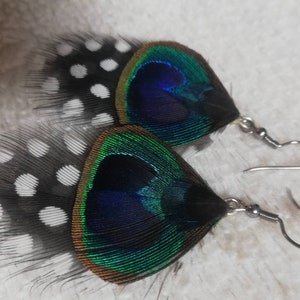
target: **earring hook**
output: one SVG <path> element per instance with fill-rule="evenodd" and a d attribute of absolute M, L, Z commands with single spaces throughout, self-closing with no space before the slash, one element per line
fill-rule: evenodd
<path fill-rule="evenodd" d="M 255 124 L 254 120 L 252 118 L 245 116 L 241 116 L 239 119 L 239 126 L 240 128 L 243 132 L 252 134 L 263 141 L 270 146 L 275 149 L 284 147 L 285 146 L 295 144 L 300 144 L 300 141 L 296 140 L 289 141 L 284 143 L 280 143 L 273 139 L 269 136 L 266 129 L 264 128 L 258 128 Z"/>
<path fill-rule="evenodd" d="M 300 248 L 300 244 L 296 242 L 287 234 L 283 220 L 279 217 L 279 215 L 261 209 L 259 205 L 255 204 L 250 205 L 246 205 L 242 200 L 233 198 L 228 198 L 224 200 L 228 205 L 228 210 L 227 215 L 232 215 L 238 212 L 244 212 L 250 217 L 258 217 L 267 221 L 274 223 L 278 223 L 280 226 L 281 231 L 284 238 L 297 248 Z"/>
<path fill-rule="evenodd" d="M 300 206 L 295 199 L 290 189 L 288 188 L 286 189 L 288 196 L 295 206 L 299 209 L 300 209 Z"/>
<path fill-rule="evenodd" d="M 300 170 L 300 166 L 257 166 L 259 167 L 254 167 L 243 170 L 244 173 L 249 172 L 259 171 L 268 170 Z"/>

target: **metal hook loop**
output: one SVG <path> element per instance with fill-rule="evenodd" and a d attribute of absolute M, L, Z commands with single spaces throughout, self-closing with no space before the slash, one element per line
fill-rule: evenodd
<path fill-rule="evenodd" d="M 276 214 L 261 209 L 259 205 L 255 204 L 250 205 L 246 205 L 242 200 L 233 198 L 228 198 L 224 200 L 228 205 L 228 210 L 227 215 L 232 215 L 236 213 L 236 212 L 240 212 L 242 211 L 246 213 L 249 217 L 258 217 L 264 220 L 274 223 L 279 223 L 282 234 L 286 240 L 287 240 L 293 245 L 298 248 L 300 248 L 300 244 L 296 242 L 292 239 L 290 237 L 286 232 L 283 220 Z"/>
<path fill-rule="evenodd" d="M 232 215 L 238 212 L 244 212 L 246 210 L 246 206 L 243 201 L 242 201 L 239 199 L 232 198 L 228 198 L 224 200 L 227 203 L 228 207 L 227 211 L 227 215 Z"/>
<path fill-rule="evenodd" d="M 273 139 L 269 136 L 266 129 L 264 128 L 260 128 L 256 126 L 254 121 L 252 118 L 245 116 L 241 116 L 239 120 L 239 126 L 242 131 L 246 133 L 252 134 L 258 138 L 263 141 L 268 145 L 275 149 L 284 147 L 285 146 L 293 144 L 300 144 L 300 141 L 294 140 L 283 143 L 280 143 Z"/>

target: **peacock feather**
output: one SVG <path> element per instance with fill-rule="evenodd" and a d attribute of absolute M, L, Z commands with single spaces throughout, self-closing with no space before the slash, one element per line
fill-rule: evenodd
<path fill-rule="evenodd" d="M 86 162 L 79 185 L 73 212 L 73 222 L 72 231 L 75 250 L 81 262 L 99 276 L 104 279 L 119 284 L 137 280 L 155 273 L 175 261 L 197 243 L 227 211 L 227 204 L 209 189 L 203 180 L 177 155 L 173 153 L 156 138 L 142 128 L 135 126 L 124 126 L 107 131 L 100 136 L 94 145 Z"/>

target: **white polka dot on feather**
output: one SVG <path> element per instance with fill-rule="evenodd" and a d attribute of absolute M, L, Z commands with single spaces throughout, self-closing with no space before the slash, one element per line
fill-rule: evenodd
<path fill-rule="evenodd" d="M 57 180 L 61 183 L 66 186 L 72 186 L 76 185 L 78 181 L 80 176 L 80 172 L 78 169 L 71 165 L 65 165 L 65 166 L 59 169 L 56 174 Z"/>
<path fill-rule="evenodd" d="M 56 94 L 58 92 L 59 88 L 59 82 L 57 78 L 53 77 L 49 77 L 43 82 L 42 87 L 42 89 L 45 93 L 50 94 Z"/>
<path fill-rule="evenodd" d="M 64 210 L 58 207 L 52 206 L 48 206 L 39 211 L 39 218 L 42 223 L 50 227 L 60 226 L 67 223 L 68 219 L 68 217 Z"/>
<path fill-rule="evenodd" d="M 103 126 L 108 126 L 113 124 L 114 122 L 112 116 L 107 113 L 103 113 L 96 115 L 91 122 L 92 126 L 96 127 Z"/>
<path fill-rule="evenodd" d="M 120 40 L 116 42 L 115 47 L 119 52 L 124 53 L 128 52 L 131 48 L 130 43 L 129 45 L 126 41 L 122 40 Z"/>
<path fill-rule="evenodd" d="M 0 149 L 0 163 L 4 163 L 8 162 L 12 159 L 14 155 L 11 151 L 4 149 Z"/>
<path fill-rule="evenodd" d="M 71 253 L 64 253 L 51 258 L 50 261 L 51 267 L 56 276 L 62 276 L 68 273 L 72 266 L 74 262 L 74 261 L 73 257 Z"/>
<path fill-rule="evenodd" d="M 73 52 L 73 47 L 71 45 L 64 43 L 57 45 L 56 49 L 58 54 L 58 55 L 62 56 L 66 56 L 70 54 L 71 54 L 72 50 Z"/>
<path fill-rule="evenodd" d="M 45 156 L 48 152 L 50 148 L 50 146 L 43 142 L 38 139 L 35 139 L 35 138 L 28 141 L 27 146 L 29 153 L 35 157 L 39 158 Z"/>
<path fill-rule="evenodd" d="M 78 79 L 82 79 L 82 78 L 86 77 L 87 73 L 87 69 L 86 66 L 80 64 L 76 64 L 70 67 L 70 74 L 74 77 Z"/>
<path fill-rule="evenodd" d="M 23 174 L 18 177 L 17 178 L 14 184 L 15 185 L 15 189 L 17 194 L 22 197 L 31 197 L 35 195 L 36 193 L 36 189 L 39 183 L 39 180 L 34 176 L 28 173 L 27 174 Z"/>
<path fill-rule="evenodd" d="M 34 245 L 32 236 L 29 234 L 25 234 L 21 235 L 13 236 L 9 237 L 2 242 L 0 248 L 3 253 L 11 254 L 14 253 L 20 255 L 25 255 L 31 253 L 32 250 Z"/>
<path fill-rule="evenodd" d="M 84 153 L 87 147 L 87 145 L 85 142 L 78 138 L 69 136 L 65 136 L 64 139 L 64 141 L 66 145 L 68 150 L 72 153 L 76 155 L 80 155 Z"/>
<path fill-rule="evenodd" d="M 87 40 L 85 43 L 85 46 L 89 51 L 94 52 L 99 50 L 100 48 L 101 50 L 102 45 L 98 42 L 93 39 L 89 39 L 91 40 Z"/>
<path fill-rule="evenodd" d="M 117 69 L 118 65 L 118 64 L 115 60 L 111 59 L 105 59 L 100 62 L 100 67 L 104 69 L 104 70 L 110 72 L 108 71 L 112 71 L 116 69 Z"/>
<path fill-rule="evenodd" d="M 68 117 L 80 116 L 84 111 L 84 106 L 81 100 L 79 99 L 74 99 L 70 100 L 63 105 L 63 116 Z"/>
<path fill-rule="evenodd" d="M 97 97 L 101 98 L 102 99 L 109 98 L 110 96 L 110 92 L 108 88 L 102 84 L 96 84 L 92 86 L 90 90 L 92 94 L 93 94 Z"/>

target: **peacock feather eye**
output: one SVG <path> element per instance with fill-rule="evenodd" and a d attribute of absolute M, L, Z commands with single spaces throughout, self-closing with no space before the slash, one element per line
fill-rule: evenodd
<path fill-rule="evenodd" d="M 121 74 L 116 93 L 116 107 L 121 124 L 135 124 L 141 126 L 157 136 L 169 145 L 177 145 L 191 142 L 222 127 L 238 118 L 239 113 L 232 99 L 210 67 L 201 55 L 186 47 L 175 42 L 154 42 L 143 45 L 131 58 Z"/>
<path fill-rule="evenodd" d="M 135 281 L 159 271 L 175 261 L 197 243 L 226 212 L 227 206 L 225 202 L 215 194 L 197 174 L 180 157 L 165 146 L 154 136 L 138 126 L 125 126 L 106 131 L 97 139 L 88 157 L 80 180 L 72 217 L 72 233 L 76 254 L 83 265 L 105 280 L 119 284 Z"/>

